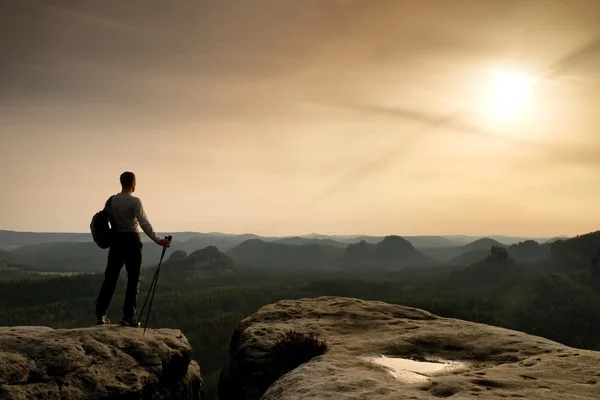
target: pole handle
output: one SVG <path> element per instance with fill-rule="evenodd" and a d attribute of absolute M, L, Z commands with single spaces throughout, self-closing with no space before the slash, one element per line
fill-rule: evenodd
<path fill-rule="evenodd" d="M 162 248 L 161 260 L 162 262 L 162 258 L 163 258 L 167 248 L 165 247 Z M 165 235 L 165 239 L 169 241 L 170 243 L 172 240 L 172 236 L 170 235 L 166 236 Z M 159 264 L 160 266 L 160 263 Z"/>

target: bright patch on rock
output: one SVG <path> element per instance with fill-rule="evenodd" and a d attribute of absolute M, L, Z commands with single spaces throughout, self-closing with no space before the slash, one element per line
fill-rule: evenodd
<path fill-rule="evenodd" d="M 366 360 L 386 367 L 395 378 L 406 383 L 419 383 L 428 381 L 430 376 L 438 375 L 459 370 L 463 370 L 467 368 L 466 364 L 453 361 L 443 360 L 434 360 L 436 362 L 418 361 L 403 358 L 387 357 L 382 355 L 379 357 L 370 357 Z"/>

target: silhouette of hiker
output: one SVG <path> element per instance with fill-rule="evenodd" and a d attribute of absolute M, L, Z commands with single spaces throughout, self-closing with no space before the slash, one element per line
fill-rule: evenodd
<path fill-rule="evenodd" d="M 106 314 L 115 289 L 120 272 L 125 263 L 128 278 L 126 294 L 123 306 L 123 317 L 120 325 L 135 327 L 139 326 L 136 316 L 137 299 L 139 294 L 143 246 L 137 225 L 157 244 L 164 247 L 170 247 L 169 240 L 160 238 L 154 231 L 145 213 L 140 199 L 132 195 L 136 186 L 136 178 L 133 172 L 124 172 L 120 177 L 122 191 L 107 200 L 107 206 L 113 238 L 109 251 L 104 281 L 96 301 L 96 308 L 95 312 L 98 326 L 111 323 Z"/>

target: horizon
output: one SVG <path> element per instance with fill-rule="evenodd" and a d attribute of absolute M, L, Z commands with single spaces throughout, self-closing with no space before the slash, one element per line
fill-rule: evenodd
<path fill-rule="evenodd" d="M 85 2 L 7 0 L 0 7 L 1 44 L 5 69 L 0 78 L 0 178 L 6 195 L 0 197 L 0 221 L 8 230 L 53 233 L 84 233 L 108 196 L 119 191 L 119 174 L 132 170 L 137 176 L 137 192 L 156 232 L 250 232 L 262 236 L 302 236 L 309 231 L 376 236 L 401 231 L 410 236 L 490 236 L 554 238 L 593 232 L 600 217 L 600 187 L 594 184 L 600 171 L 599 113 L 600 93 L 600 2 L 592 0 L 507 2 L 460 0 L 381 0 L 373 3 L 350 0 L 256 0 L 252 2 L 216 1 L 164 4 L 160 0 Z"/>
<path fill-rule="evenodd" d="M 303 234 L 267 235 L 263 235 L 252 232 L 237 233 L 213 231 L 208 232 L 195 230 L 176 230 L 172 231 L 162 231 L 156 233 L 175 233 L 234 236 L 251 235 L 262 237 L 276 237 L 281 238 L 304 237 L 312 236 L 343 237 L 359 237 L 363 236 L 370 237 L 384 237 L 388 236 L 411 237 L 479 237 L 484 238 L 488 237 L 523 238 L 550 239 L 561 237 L 571 237 L 594 232 L 594 231 L 579 233 L 576 235 L 568 235 L 562 234 L 546 236 L 535 236 L 503 234 L 496 234 L 492 233 L 484 234 L 463 234 L 459 233 L 443 234 L 427 234 L 419 235 L 394 233 L 376 234 L 368 234 L 360 233 L 356 234 L 340 233 L 324 233 L 314 232 Z M 91 234 L 90 232 L 80 231 L 23 231 L 8 229 L 0 229 L 0 232 L 43 234 Z M 142 238 L 147 238 L 144 232 L 140 231 Z"/>

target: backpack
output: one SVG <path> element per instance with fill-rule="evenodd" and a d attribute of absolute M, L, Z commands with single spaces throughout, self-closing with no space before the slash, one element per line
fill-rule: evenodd
<path fill-rule="evenodd" d="M 112 230 L 109 223 L 110 221 L 109 215 L 107 210 L 110 205 L 112 199 L 112 195 L 105 204 L 104 209 L 96 213 L 93 217 L 91 221 L 90 228 L 93 239 L 96 244 L 102 249 L 106 249 L 110 247 L 112 243 Z"/>

